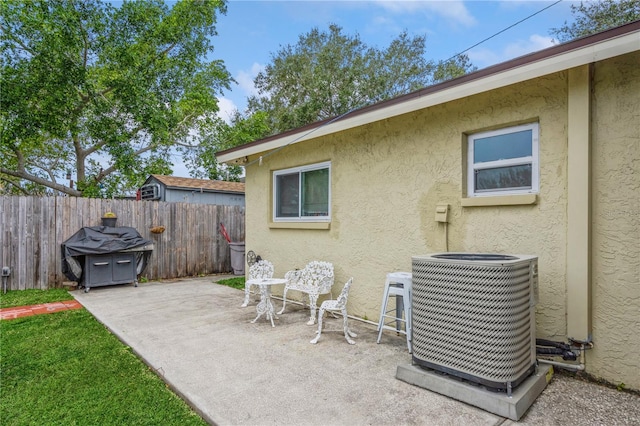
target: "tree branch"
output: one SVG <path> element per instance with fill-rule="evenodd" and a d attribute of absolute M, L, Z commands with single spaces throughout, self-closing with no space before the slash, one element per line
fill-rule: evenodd
<path fill-rule="evenodd" d="M 176 42 L 169 46 L 164 50 L 159 53 L 156 57 L 157 58 L 161 57 L 166 55 L 177 46 L 178 43 Z"/>
<path fill-rule="evenodd" d="M 100 149 L 105 146 L 107 142 L 105 141 L 100 141 L 89 147 L 85 149 L 79 148 L 83 157 L 85 158 L 92 154 L 96 152 Z M 75 146 L 75 142 L 74 140 L 74 144 Z M 78 150 L 75 151 L 78 152 Z"/>
<path fill-rule="evenodd" d="M 79 139 L 76 145 L 76 140 L 74 137 L 74 147 L 76 147 L 76 153 L 81 155 L 85 158 L 92 154 L 96 152 L 107 144 L 105 140 L 96 143 L 90 147 L 84 149 L 80 146 Z M 128 132 L 132 135 L 135 135 L 143 129 L 143 126 L 139 126 Z"/>
<path fill-rule="evenodd" d="M 115 165 L 111 165 L 111 166 L 105 169 L 102 169 L 99 174 L 95 177 L 96 182 L 100 182 L 102 180 L 107 176 L 117 170 L 118 170 Z M 142 148 L 136 151 L 131 156 L 136 157 L 140 155 L 153 149 L 155 147 L 151 145 L 147 146 Z"/>
<path fill-rule="evenodd" d="M 82 20 L 79 20 L 79 25 L 80 31 L 82 35 L 84 47 L 82 54 L 82 65 L 86 70 L 87 65 L 89 46 L 87 34 L 85 29 L 83 25 L 82 24 Z"/>
<path fill-rule="evenodd" d="M 76 134 L 71 134 L 72 141 L 76 155 L 76 177 L 78 181 L 84 181 L 86 177 L 85 170 L 85 160 L 88 155 L 81 145 L 80 141 Z"/>
<path fill-rule="evenodd" d="M 187 148 L 197 148 L 200 146 L 198 145 L 193 145 L 185 143 L 180 143 L 182 142 L 175 141 L 174 143 L 175 145 Z"/>
<path fill-rule="evenodd" d="M 8 38 L 18 45 L 25 51 L 32 55 L 33 56 L 35 56 L 35 54 L 28 46 L 23 43 L 18 39 L 14 37 L 11 37 L 10 32 L 8 32 L 7 28 L 0 24 L 0 28 L 7 38 Z"/>
<path fill-rule="evenodd" d="M 25 195 L 30 195 L 30 193 L 19 185 L 18 185 L 14 182 L 1 176 L 0 177 L 0 181 L 5 182 L 6 185 L 10 185 L 15 188 L 19 191 Z"/>
<path fill-rule="evenodd" d="M 57 183 L 46 180 L 39 177 L 26 172 L 25 170 L 19 171 L 11 170 L 3 168 L 0 168 L 0 173 L 26 180 L 28 180 L 35 183 L 55 190 L 68 195 L 80 197 L 82 196 L 82 192 Z"/>

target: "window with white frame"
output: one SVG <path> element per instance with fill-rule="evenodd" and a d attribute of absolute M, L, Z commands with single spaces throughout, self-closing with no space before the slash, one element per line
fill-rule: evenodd
<path fill-rule="evenodd" d="M 325 162 L 316 164 L 281 170 L 273 172 L 273 221 L 330 221 L 330 176 L 331 162 Z"/>
<path fill-rule="evenodd" d="M 468 135 L 468 150 L 467 191 L 469 197 L 537 193 L 539 188 L 539 162 L 538 158 L 539 128 L 538 122 Z"/>

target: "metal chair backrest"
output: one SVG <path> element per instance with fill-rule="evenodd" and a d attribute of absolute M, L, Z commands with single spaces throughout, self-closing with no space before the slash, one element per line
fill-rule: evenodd
<path fill-rule="evenodd" d="M 273 264 L 267 260 L 261 260 L 250 266 L 249 271 L 249 279 L 267 279 L 273 277 L 274 269 Z"/>

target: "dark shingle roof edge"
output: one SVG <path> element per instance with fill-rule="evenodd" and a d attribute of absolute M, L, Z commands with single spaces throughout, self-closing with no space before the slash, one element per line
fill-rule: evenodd
<path fill-rule="evenodd" d="M 245 193 L 245 184 L 241 182 L 237 182 L 221 181 L 202 179 L 179 177 L 153 174 L 152 177 L 163 184 L 168 188 L 179 189 L 199 189 L 216 192 L 224 192 Z"/>

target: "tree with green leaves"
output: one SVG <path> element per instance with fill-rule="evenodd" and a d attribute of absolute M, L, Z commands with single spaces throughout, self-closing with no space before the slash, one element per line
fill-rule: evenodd
<path fill-rule="evenodd" d="M 585 36 L 638 20 L 640 20 L 640 0 L 600 0 L 598 1 L 582 2 L 578 5 L 571 4 L 571 10 L 575 20 L 569 24 L 565 21 L 564 25 L 558 28 L 551 28 L 550 33 L 556 37 L 561 43 Z"/>
<path fill-rule="evenodd" d="M 137 187 L 151 173 L 170 174 L 172 150 L 185 149 L 199 142 L 198 138 L 216 127 L 217 96 L 230 86 L 232 78 L 221 61 L 206 59 L 213 50 L 210 38 L 216 34 L 217 15 L 226 13 L 226 2 L 222 0 L 180 0 L 170 8 L 163 0 L 126 1 L 116 6 L 98 0 L 3 0 L 0 5 L 1 56 L 0 85 L 2 89 L 0 116 L 0 181 L 6 192 L 38 193 L 55 192 L 76 196 L 112 196 Z M 67 179 L 74 173 L 78 186 L 72 187 Z"/>
<path fill-rule="evenodd" d="M 267 112 L 259 111 L 246 117 L 236 110 L 229 124 L 222 120 L 218 120 L 215 130 L 202 137 L 199 144 L 186 159 L 186 164 L 192 172 L 194 177 L 205 178 L 213 180 L 238 181 L 243 172 L 241 166 L 219 164 L 216 157 L 216 152 L 255 141 L 269 135 L 270 130 Z"/>
<path fill-rule="evenodd" d="M 300 36 L 297 44 L 284 46 L 272 56 L 272 61 L 253 81 L 260 95 L 251 97 L 248 102 L 248 114 L 263 112 L 267 114 L 271 133 L 278 133 L 321 120 L 338 116 L 355 109 L 411 92 L 438 82 L 462 75 L 474 69 L 465 54 L 448 61 L 436 63 L 426 58 L 426 38 L 422 36 L 410 37 L 404 32 L 394 39 L 386 49 L 381 50 L 368 46 L 360 40 L 359 35 L 349 36 L 342 33 L 342 28 L 331 24 L 326 32 L 316 28 Z"/>

